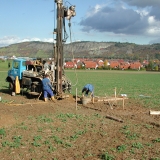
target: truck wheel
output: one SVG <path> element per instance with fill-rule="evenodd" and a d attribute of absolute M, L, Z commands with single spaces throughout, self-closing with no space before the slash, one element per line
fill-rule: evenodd
<path fill-rule="evenodd" d="M 31 86 L 31 92 L 36 92 L 40 93 L 41 91 L 41 87 L 42 87 L 40 83 L 38 81 L 34 81 Z"/>

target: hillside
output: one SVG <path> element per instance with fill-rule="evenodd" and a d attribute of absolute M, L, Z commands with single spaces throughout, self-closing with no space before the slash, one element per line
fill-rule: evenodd
<path fill-rule="evenodd" d="M 105 58 L 112 58 L 135 59 L 147 59 L 148 56 L 151 59 L 160 59 L 160 44 L 144 45 L 138 45 L 133 43 L 129 43 L 109 42 L 96 42 L 85 41 L 81 42 L 75 42 L 71 44 L 65 44 L 64 47 L 64 57 L 67 58 L 75 57 L 100 58 L 98 57 Z M 14 44 L 5 47 L 1 47 L 0 50 L 0 56 L 11 56 L 15 55 L 15 56 L 36 57 L 40 57 L 44 58 L 49 57 L 53 57 L 53 45 L 52 43 L 44 42 L 38 42 L 33 41 L 35 42 L 26 42 Z"/>

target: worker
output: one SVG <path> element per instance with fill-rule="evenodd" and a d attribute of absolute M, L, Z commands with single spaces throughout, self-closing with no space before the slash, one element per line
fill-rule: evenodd
<path fill-rule="evenodd" d="M 54 94 L 53 93 L 53 89 L 50 81 L 49 76 L 50 75 L 46 74 L 44 79 L 42 81 L 43 88 L 44 98 L 45 103 L 48 99 L 48 95 L 50 95 L 51 99 L 51 100 L 55 102 Z"/>
<path fill-rule="evenodd" d="M 92 84 L 87 84 L 83 87 L 82 91 L 82 95 L 84 98 L 84 93 L 85 91 L 85 96 L 89 96 L 88 95 L 90 92 L 90 97 L 92 97 L 92 103 L 94 103 L 94 88 Z"/>
<path fill-rule="evenodd" d="M 94 88 L 92 84 L 87 84 L 83 87 L 82 91 L 82 95 L 84 98 L 84 93 L 85 91 L 85 96 L 89 96 L 88 95 L 90 91 L 90 96 L 92 96 L 93 98 L 94 94 Z"/>

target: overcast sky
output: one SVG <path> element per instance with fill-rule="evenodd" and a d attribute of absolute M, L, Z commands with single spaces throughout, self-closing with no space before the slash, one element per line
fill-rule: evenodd
<path fill-rule="evenodd" d="M 71 19 L 71 34 L 72 36 L 68 38 L 67 43 L 75 41 L 95 41 L 102 42 L 100 41 L 111 42 L 111 41 L 118 42 L 126 42 L 140 44 L 145 44 L 160 43 L 160 0 L 80 0 L 70 0 L 68 1 L 63 1 L 65 6 L 76 5 L 76 16 Z M 53 30 L 56 25 L 55 16 L 56 5 L 54 0 L 0 0 L 0 47 L 16 43 L 28 41 L 38 41 L 53 42 Z M 70 34 L 68 26 L 68 22 L 66 19 L 66 29 L 69 36 Z"/>

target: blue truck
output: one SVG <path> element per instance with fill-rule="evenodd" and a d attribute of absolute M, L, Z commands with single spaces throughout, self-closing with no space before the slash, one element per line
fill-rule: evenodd
<path fill-rule="evenodd" d="M 19 84 L 20 82 L 20 87 L 23 91 L 24 88 L 26 88 L 26 91 L 31 95 L 40 95 L 38 94 L 42 93 L 42 80 L 47 72 L 47 75 L 48 73 L 52 85 L 55 89 L 54 91 L 56 95 L 55 69 L 57 69 L 56 68 L 54 64 L 54 61 L 48 60 L 41 60 L 43 59 L 35 60 L 16 59 L 14 59 L 11 65 L 11 68 L 8 72 L 8 74 L 6 78 L 6 81 L 9 82 L 9 87 L 10 93 L 15 92 L 15 84 L 16 76 L 18 76 Z M 71 83 L 66 79 L 65 75 L 63 75 L 62 80 L 63 80 L 62 84 L 63 92 L 67 91 L 70 92 L 71 88 Z"/>

